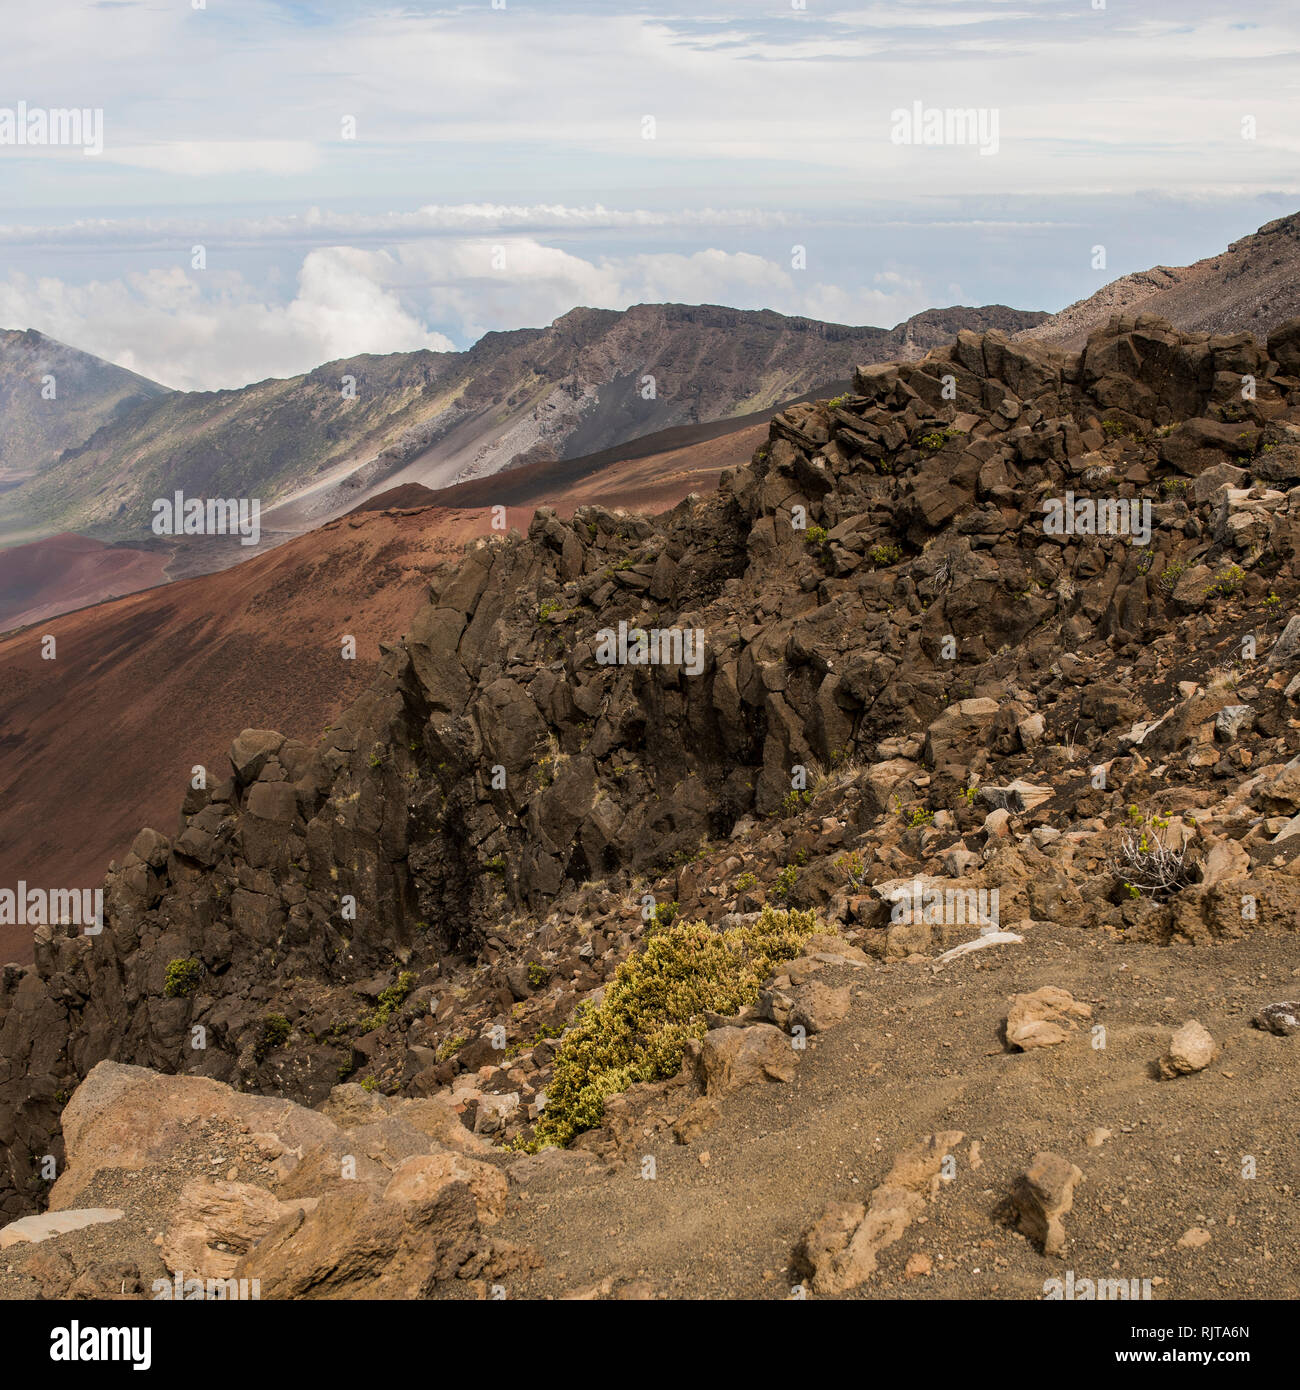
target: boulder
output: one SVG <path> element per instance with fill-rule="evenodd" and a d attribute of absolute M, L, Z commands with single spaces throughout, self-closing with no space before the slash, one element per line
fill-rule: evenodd
<path fill-rule="evenodd" d="M 1009 1013 L 1005 1023 L 1005 1033 L 1008 1046 L 1021 1051 L 1061 1044 L 1078 1026 L 1078 1020 L 1091 1019 L 1092 1012 L 1089 1006 L 1075 1001 L 1069 992 L 1055 987 L 1046 986 L 1032 992 L 1013 996 Z"/>
<path fill-rule="evenodd" d="M 1032 1240 L 1038 1243 L 1044 1255 L 1063 1256 L 1066 1244 L 1063 1218 L 1072 1209 L 1074 1189 L 1083 1179 L 1082 1171 L 1060 1155 L 1045 1151 L 1036 1154 L 1028 1168 L 1015 1183 L 1011 1198 L 1019 1229 Z"/>
<path fill-rule="evenodd" d="M 1160 1074 L 1167 1079 L 1200 1071 L 1208 1067 L 1218 1055 L 1219 1049 L 1214 1039 L 1198 1021 L 1193 1019 L 1186 1022 L 1173 1034 L 1168 1051 L 1161 1057 L 1158 1063 Z"/>

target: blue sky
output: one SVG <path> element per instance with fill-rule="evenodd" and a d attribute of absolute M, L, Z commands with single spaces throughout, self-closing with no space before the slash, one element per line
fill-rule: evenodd
<path fill-rule="evenodd" d="M 658 5 L 616 0 L 477 0 L 452 4 L 255 3 L 251 0 L 48 0 L 5 15 L 0 107 L 102 109 L 103 152 L 0 144 L 0 327 L 34 327 L 177 387 L 212 389 L 295 372 L 352 352 L 464 347 L 486 330 L 546 324 L 578 303 L 617 308 L 647 300 L 714 302 L 886 326 L 931 305 L 994 302 L 1055 310 L 1130 270 L 1197 259 L 1299 205 L 1300 16 L 1288 0 L 1259 0 L 1248 9 L 1160 0 L 914 0 L 855 6 L 823 0 Z M 996 114 L 997 149 L 898 142 L 893 112 L 919 104 Z M 1106 246 L 1105 269 L 1093 268 L 1093 246 Z"/>

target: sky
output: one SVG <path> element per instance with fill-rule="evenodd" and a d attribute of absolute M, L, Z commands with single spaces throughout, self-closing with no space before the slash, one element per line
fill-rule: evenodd
<path fill-rule="evenodd" d="M 930 306 L 991 303 L 1054 311 L 1130 271 L 1196 260 L 1300 205 L 1300 9 L 1290 0 L 1257 0 L 1248 7 L 1187 0 L 913 0 L 851 6 L 834 0 L 709 0 L 660 5 L 626 0 L 466 0 L 459 4 L 357 0 L 44 0 L 38 7 L 6 0 L 0 64 L 0 327 L 33 328 L 179 389 L 226 389 L 363 352 L 464 349 L 489 330 L 544 326 L 577 305 L 617 308 L 648 301 L 718 303 L 885 328 Z M 35 111 L 87 111 L 62 144 L 16 143 Z"/>

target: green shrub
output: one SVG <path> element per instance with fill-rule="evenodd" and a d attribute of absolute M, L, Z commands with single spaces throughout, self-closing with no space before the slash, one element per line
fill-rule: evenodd
<path fill-rule="evenodd" d="M 869 553 L 869 557 L 873 564 L 879 567 L 889 566 L 898 563 L 901 557 L 901 549 L 894 544 L 882 544 L 874 547 Z"/>
<path fill-rule="evenodd" d="M 544 966 L 537 962 L 530 962 L 527 968 L 527 981 L 534 988 L 539 988 L 545 985 L 550 979 L 550 973 Z"/>
<path fill-rule="evenodd" d="M 1231 565 L 1217 575 L 1214 582 L 1207 586 L 1204 591 L 1204 597 L 1208 599 L 1216 597 L 1226 597 L 1235 594 L 1244 579 L 1244 573 L 1237 565 Z"/>
<path fill-rule="evenodd" d="M 1159 587 L 1167 593 L 1172 593 L 1179 579 L 1187 567 L 1185 561 L 1174 561 L 1165 567 L 1158 581 Z"/>
<path fill-rule="evenodd" d="M 173 959 L 167 966 L 164 987 L 165 997 L 176 998 L 190 997 L 195 991 L 202 977 L 203 969 L 201 962 L 191 959 Z"/>
<path fill-rule="evenodd" d="M 798 869 L 794 864 L 788 864 L 779 874 L 772 890 L 773 896 L 783 900 L 787 898 L 794 888 L 797 879 Z"/>
<path fill-rule="evenodd" d="M 734 890 L 738 893 L 745 892 L 755 887 L 758 881 L 756 876 L 753 872 L 746 871 L 739 875 L 736 880 L 734 886 Z"/>
<path fill-rule="evenodd" d="M 568 1144 L 577 1134 L 601 1124 L 605 1100 L 636 1083 L 671 1077 L 680 1069 L 687 1040 L 704 1035 L 706 1011 L 730 1016 L 756 1001 L 760 987 L 776 963 L 799 955 L 805 938 L 821 928 L 814 913 L 776 912 L 766 907 L 757 922 L 719 933 L 703 922 L 678 922 L 652 937 L 643 951 L 620 964 L 606 987 L 601 1004 L 584 1003 L 559 1047 L 543 1113 L 531 1145 Z"/>
<path fill-rule="evenodd" d="M 259 1061 L 264 1057 L 267 1051 L 283 1046 L 290 1036 L 292 1029 L 289 1019 L 282 1014 L 270 1014 L 264 1019 L 261 1034 L 255 1051 Z"/>
<path fill-rule="evenodd" d="M 654 907 L 650 922 L 655 929 L 668 928 L 676 919 L 679 913 L 679 905 L 675 900 L 658 904 Z"/>
<path fill-rule="evenodd" d="M 409 993 L 415 978 L 413 973 L 404 971 L 399 976 L 396 983 L 379 993 L 376 1010 L 360 1018 L 359 1025 L 362 1033 L 368 1033 L 386 1024 L 396 1011 Z"/>

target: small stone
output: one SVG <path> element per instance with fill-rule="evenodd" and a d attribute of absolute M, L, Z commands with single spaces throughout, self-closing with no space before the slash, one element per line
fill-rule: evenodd
<path fill-rule="evenodd" d="M 1025 1051 L 1033 1048 L 1058 1045 L 1078 1026 L 1074 1020 L 1092 1018 L 1089 1006 L 1076 1002 L 1067 991 L 1046 985 L 1032 993 L 1013 995 L 1005 1029 L 1007 1042 L 1012 1048 Z"/>
<path fill-rule="evenodd" d="M 1195 1019 L 1186 1022 L 1173 1035 L 1168 1052 L 1159 1060 L 1158 1065 L 1161 1076 L 1167 1079 L 1204 1070 L 1217 1057 L 1219 1049 L 1211 1034 Z"/>
<path fill-rule="evenodd" d="M 909 1279 L 931 1275 L 933 1271 L 933 1265 L 929 1256 L 920 1252 L 914 1252 L 907 1260 L 904 1271 L 905 1277 Z"/>
<path fill-rule="evenodd" d="M 1215 721 L 1215 737 L 1223 742 L 1233 742 L 1242 731 L 1249 731 L 1254 721 L 1254 711 L 1250 705 L 1239 704 L 1227 706 L 1220 710 Z"/>
<path fill-rule="evenodd" d="M 1291 1036 L 1300 1030 L 1300 1001 L 1286 1001 L 1267 1005 L 1256 1014 L 1254 1021 L 1256 1027 L 1281 1036 Z"/>
<path fill-rule="evenodd" d="M 1019 1230 L 1039 1243 L 1045 1255 L 1063 1256 L 1066 1242 L 1062 1219 L 1072 1208 L 1074 1188 L 1083 1180 L 1083 1172 L 1060 1155 L 1044 1151 L 1035 1155 L 1029 1167 L 1017 1181 L 1012 1191 L 1012 1202 L 1018 1214 Z"/>
<path fill-rule="evenodd" d="M 1098 1148 L 1102 1146 L 1106 1140 L 1112 1137 L 1112 1131 L 1103 1127 L 1097 1127 L 1090 1131 L 1086 1140 L 1088 1147 L 1093 1148 Z"/>
<path fill-rule="evenodd" d="M 1200 1227 L 1192 1227 L 1187 1230 L 1177 1242 L 1177 1246 L 1183 1248 L 1200 1248 L 1209 1243 L 1212 1238 L 1209 1231 Z"/>

